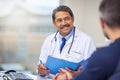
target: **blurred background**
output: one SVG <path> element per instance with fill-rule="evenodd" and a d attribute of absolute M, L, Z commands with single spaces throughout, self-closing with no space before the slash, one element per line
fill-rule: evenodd
<path fill-rule="evenodd" d="M 2 70 L 15 69 L 20 71 L 24 71 L 35 74 L 38 62 L 38 60 L 40 53 L 41 45 L 42 45 L 45 38 L 50 34 L 56 31 L 56 30 L 52 22 L 51 14 L 52 14 L 53 9 L 57 7 L 58 5 L 62 5 L 63 4 L 69 6 L 72 10 L 75 16 L 75 22 L 74 24 L 77 28 L 91 36 L 93 39 L 97 48 L 101 47 L 105 45 L 109 44 L 109 41 L 103 36 L 102 31 L 100 27 L 99 20 L 99 15 L 98 8 L 101 0 L 55 0 L 0 0 L 0 70 Z"/>

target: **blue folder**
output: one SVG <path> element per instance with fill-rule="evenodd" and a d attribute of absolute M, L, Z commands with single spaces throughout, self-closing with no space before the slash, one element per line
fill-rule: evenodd
<path fill-rule="evenodd" d="M 61 59 L 55 58 L 51 56 L 48 56 L 46 63 L 46 68 L 49 69 L 51 74 L 55 74 L 58 73 L 60 68 L 66 68 L 66 67 L 70 68 L 70 69 L 75 71 L 76 70 L 78 69 L 81 64 L 81 62 L 76 63 L 68 61 Z"/>

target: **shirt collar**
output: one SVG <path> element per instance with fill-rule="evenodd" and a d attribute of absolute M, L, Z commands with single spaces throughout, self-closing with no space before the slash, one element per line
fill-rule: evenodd
<path fill-rule="evenodd" d="M 65 38 L 67 41 L 74 33 L 74 26 L 71 31 Z M 61 36 L 59 32 L 59 41 L 60 39 L 60 42 L 63 37 L 62 34 Z"/>

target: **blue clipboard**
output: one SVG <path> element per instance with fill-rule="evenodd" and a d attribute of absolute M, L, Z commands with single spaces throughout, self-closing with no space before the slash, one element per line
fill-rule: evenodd
<path fill-rule="evenodd" d="M 46 68 L 49 69 L 51 74 L 55 74 L 58 73 L 60 68 L 66 68 L 66 67 L 70 68 L 70 69 L 75 71 L 76 70 L 78 69 L 81 64 L 81 62 L 77 63 L 72 62 L 61 59 L 55 58 L 51 56 L 48 56 L 46 63 Z"/>

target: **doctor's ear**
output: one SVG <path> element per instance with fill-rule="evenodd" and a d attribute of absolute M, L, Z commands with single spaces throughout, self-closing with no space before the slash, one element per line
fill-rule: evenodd
<path fill-rule="evenodd" d="M 53 19 L 53 24 L 56 25 L 55 19 L 54 21 Z"/>

